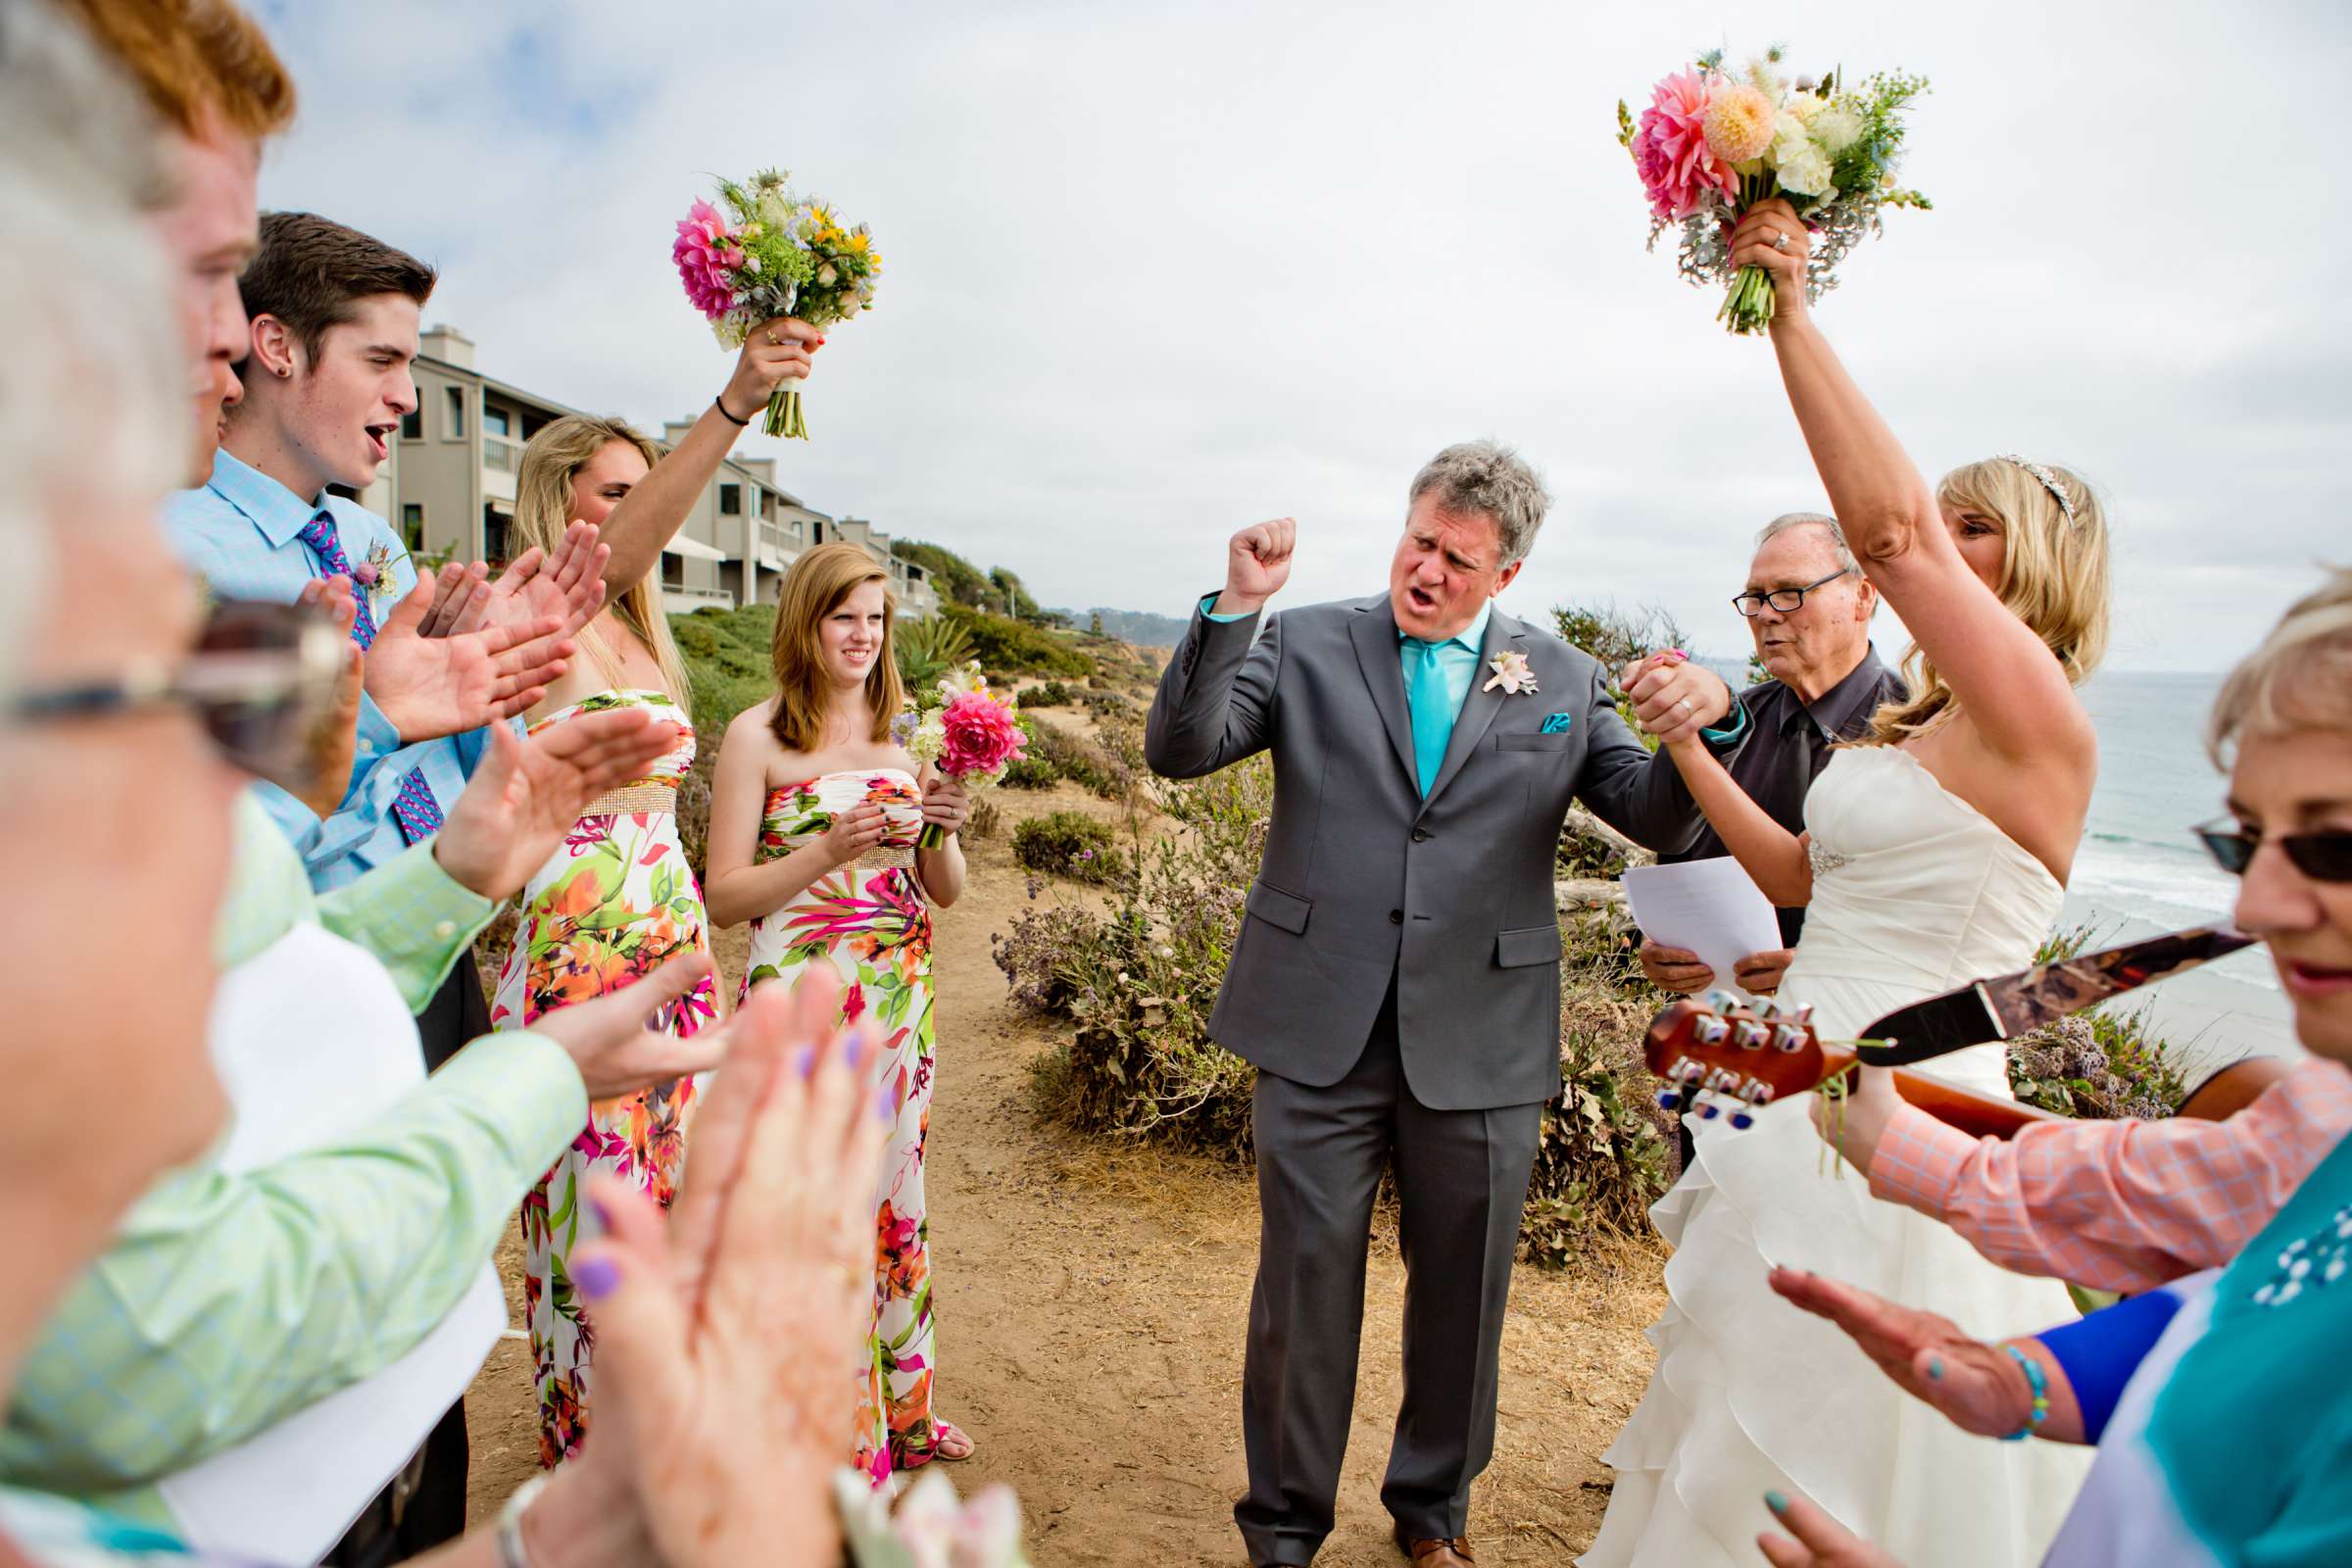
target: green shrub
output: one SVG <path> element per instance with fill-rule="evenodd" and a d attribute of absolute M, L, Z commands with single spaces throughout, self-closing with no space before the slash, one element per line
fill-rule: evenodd
<path fill-rule="evenodd" d="M 1082 693 L 1058 678 L 1040 684 L 1020 693 L 1020 702 L 1025 707 L 1048 708 L 1075 707 L 1080 705 Z"/>
<path fill-rule="evenodd" d="M 969 606 L 944 602 L 935 619 L 947 620 L 961 628 L 970 640 L 974 657 L 995 673 L 1083 677 L 1093 670 L 1095 662 L 1066 636 Z"/>
<path fill-rule="evenodd" d="M 1032 738 L 1025 754 L 1050 767 L 1055 776 L 1067 778 L 1092 793 L 1108 800 L 1122 800 L 1132 780 L 1132 771 L 1074 732 L 1033 715 L 1022 715 Z"/>
<path fill-rule="evenodd" d="M 669 617 L 672 631 L 688 672 L 692 719 L 703 751 L 714 752 L 727 724 L 745 709 L 767 700 L 773 693 L 771 652 L 775 607 L 760 605 L 726 611 L 710 608 Z"/>
<path fill-rule="evenodd" d="M 1078 812 L 1064 810 L 1022 820 L 1013 832 L 1012 847 L 1015 863 L 1037 872 L 1100 884 L 1114 882 L 1124 871 L 1125 860 L 1113 844 L 1112 832 L 1105 824 Z"/>
<path fill-rule="evenodd" d="M 2115 1014 L 2100 1008 L 2072 1015 L 2009 1043 L 2007 1062 L 2012 1091 L 2021 1102 L 2063 1115 L 2079 1118 L 2159 1118 L 2173 1114 L 2187 1096 L 2189 1070 L 2179 1049 L 2148 1032 L 2145 1010 Z M 2095 926 L 2085 923 L 2054 931 L 2044 942 L 2034 961 L 2046 963 L 2073 957 L 2105 939 Z"/>
<path fill-rule="evenodd" d="M 1004 787 L 1028 790 L 1040 790 L 1050 788 L 1060 776 L 1052 763 L 1039 757 L 1025 755 L 1008 765 L 1003 780 Z"/>
<path fill-rule="evenodd" d="M 944 615 L 937 614 L 918 620 L 898 622 L 893 629 L 894 657 L 904 685 L 909 695 L 927 704 L 939 680 L 973 659 L 973 645 L 966 630 Z"/>
<path fill-rule="evenodd" d="M 1629 701 L 1614 692 L 1615 677 L 1626 663 L 1665 649 L 1690 647 L 1688 635 L 1668 612 L 1653 606 L 1631 612 L 1621 611 L 1613 603 L 1597 606 L 1559 606 L 1552 611 L 1555 631 L 1565 641 L 1593 657 L 1603 665 L 1621 717 L 1646 747 L 1654 751 L 1656 742 L 1637 725 Z"/>

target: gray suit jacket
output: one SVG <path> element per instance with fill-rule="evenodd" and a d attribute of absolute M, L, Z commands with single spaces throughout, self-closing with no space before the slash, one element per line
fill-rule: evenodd
<path fill-rule="evenodd" d="M 1560 942 L 1553 892 L 1555 848 L 1572 800 L 1643 845 L 1680 841 L 1691 814 L 1667 757 L 1647 754 L 1616 713 L 1600 663 L 1555 637 L 1496 612 L 1491 616 L 1478 671 L 1429 798 L 1419 795 L 1395 619 L 1385 596 L 1290 610 L 1268 618 L 1216 623 L 1199 612 L 1162 676 L 1149 719 L 1145 755 L 1162 776 L 1198 777 L 1271 749 L 1277 791 L 1268 842 L 1209 1029 L 1216 1041 L 1269 1072 L 1313 1087 L 1337 1083 L 1359 1058 L 1394 976 L 1404 1072 L 1415 1099 L 1433 1109 L 1478 1109 L 1546 1101 L 1560 1093 L 1558 1028 Z M 1486 690 L 1488 661 L 1511 650 L 1529 659 L 1539 690 L 1514 694 Z"/>

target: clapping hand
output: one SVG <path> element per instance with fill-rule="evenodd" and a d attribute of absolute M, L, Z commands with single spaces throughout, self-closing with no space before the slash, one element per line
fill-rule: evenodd
<path fill-rule="evenodd" d="M 1297 524 L 1295 518 L 1285 517 L 1259 523 L 1236 533 L 1229 541 L 1226 584 L 1215 608 L 1219 614 L 1252 613 L 1287 584 L 1296 544 Z"/>
<path fill-rule="evenodd" d="M 514 559 L 495 582 L 489 584 L 475 623 L 488 628 L 513 628 L 554 621 L 557 636 L 571 637 L 590 622 L 603 605 L 606 592 L 604 570 L 611 554 L 596 526 L 575 518 L 553 550 L 530 549 Z"/>
<path fill-rule="evenodd" d="M 2000 1346 L 1971 1339 L 1946 1317 L 1893 1303 L 1855 1287 L 1791 1268 L 1775 1267 L 1768 1278 L 1773 1291 L 1800 1308 L 1836 1323 L 1896 1385 L 1936 1409 L 1963 1430 L 1984 1437 L 2003 1437 L 2026 1428 L 2034 1410 L 2034 1395 L 2021 1364 Z M 2070 1394 L 2046 1353 L 2036 1358 L 2045 1370 L 2052 1398 L 2050 1415 L 2035 1429 L 2040 1436 L 2075 1442 L 2080 1423 Z"/>
<path fill-rule="evenodd" d="M 564 623 L 558 616 L 428 638 L 421 628 L 439 595 L 436 579 L 423 578 L 384 621 L 365 657 L 365 691 L 406 743 L 473 730 L 527 710 L 545 695 L 548 685 L 564 673 L 576 645 L 559 635 Z"/>
<path fill-rule="evenodd" d="M 491 727 L 487 756 L 454 805 L 434 842 L 434 858 L 452 878 L 487 899 L 502 900 L 519 889 L 562 843 L 587 806 L 606 791 L 640 778 L 676 743 L 676 725 L 656 720 L 645 709 L 631 708 L 577 715 L 523 740 L 503 723 Z"/>
<path fill-rule="evenodd" d="M 558 1485 L 576 1474 L 564 1510 L 553 1494 L 524 1519 L 525 1544 L 551 1545 L 567 1512 L 590 1506 L 616 1537 L 641 1530 L 653 1549 L 642 1556 L 687 1568 L 774 1560 L 778 1541 L 792 1542 L 792 1562 L 832 1563 L 841 1546 L 828 1488 L 853 1412 L 852 1385 L 842 1372 L 871 1315 L 873 1289 L 872 1193 L 883 1129 L 865 1069 L 874 1049 L 870 1035 L 842 1029 L 838 981 L 819 968 L 794 988 L 759 987 L 727 1024 L 724 1060 L 697 1116 L 695 1156 L 667 1222 L 635 1189 L 610 1178 L 592 1178 L 589 1202 L 609 1229 L 571 1254 L 569 1277 L 588 1304 L 598 1335 L 598 1423 L 580 1462 L 558 1472 Z"/>
<path fill-rule="evenodd" d="M 541 1014 L 529 1028 L 563 1046 L 578 1067 L 587 1095 L 592 1101 L 609 1100 L 713 1067 L 726 1055 L 726 1027 L 716 1024 L 682 1037 L 665 1028 L 663 1013 L 712 974 L 711 959 L 697 951 L 676 954 L 652 971 L 598 999 L 558 1007 Z"/>
<path fill-rule="evenodd" d="M 347 793 L 356 753 L 357 727 L 365 675 L 362 652 L 350 636 L 357 614 L 357 601 L 349 577 L 333 576 L 308 581 L 297 596 L 296 606 L 323 616 L 342 640 L 343 665 L 337 679 L 332 703 L 305 741 L 297 777 L 270 779 L 322 818 L 335 812 Z"/>
<path fill-rule="evenodd" d="M 1730 712 L 1732 698 L 1726 683 L 1676 648 L 1629 662 L 1620 672 L 1619 686 L 1633 704 L 1637 720 L 1664 746 L 1697 742 L 1701 730 L 1715 725 Z"/>
<path fill-rule="evenodd" d="M 433 637 L 460 635 L 479 629 L 487 604 L 487 564 L 479 562 L 470 564 L 451 563 L 442 566 L 436 577 L 434 601 L 419 626 L 420 636 Z"/>
<path fill-rule="evenodd" d="M 804 379 L 811 372 L 813 352 L 825 342 L 817 328 L 796 318 L 776 318 L 753 327 L 747 336 L 736 367 L 719 400 L 721 411 L 739 422 L 747 422 L 765 408 L 779 383 L 789 379 Z"/>
<path fill-rule="evenodd" d="M 1735 226 L 1730 241 L 1730 259 L 1736 266 L 1761 268 L 1771 276 L 1775 289 L 1775 322 L 1799 318 L 1807 309 L 1805 289 L 1810 251 L 1810 231 L 1786 198 L 1775 197 L 1752 206 Z"/>
<path fill-rule="evenodd" d="M 1768 1531 L 1758 1536 L 1757 1545 L 1774 1568 L 1901 1568 L 1900 1564 L 1884 1550 L 1858 1537 L 1807 1499 L 1767 1493 L 1765 1501 L 1795 1539 Z"/>

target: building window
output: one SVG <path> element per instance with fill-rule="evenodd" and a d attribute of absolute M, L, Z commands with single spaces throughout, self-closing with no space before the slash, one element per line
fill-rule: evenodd
<path fill-rule="evenodd" d="M 742 508 L 742 486 L 738 483 L 721 483 L 719 486 L 718 507 L 721 514 L 732 515 L 740 514 Z"/>
<path fill-rule="evenodd" d="M 423 436 L 423 425 L 420 406 L 404 414 L 400 425 L 400 433 L 403 440 L 420 440 Z"/>
<path fill-rule="evenodd" d="M 464 387 L 453 386 L 446 388 L 447 410 L 446 437 L 453 439 L 462 438 L 466 433 L 466 400 Z"/>
<path fill-rule="evenodd" d="M 485 401 L 483 418 L 484 432 L 504 438 L 512 436 L 512 422 L 508 410 Z"/>
<path fill-rule="evenodd" d="M 683 560 L 679 557 L 664 553 L 662 558 L 662 581 L 665 586 L 682 588 L 685 584 Z"/>
<path fill-rule="evenodd" d="M 413 552 L 423 549 L 423 533 L 424 512 L 422 503 L 403 503 L 401 511 L 402 534 L 406 547 Z"/>
<path fill-rule="evenodd" d="M 504 516 L 486 506 L 483 518 L 484 558 L 487 562 L 502 563 L 508 559 L 509 541 L 509 520 Z"/>

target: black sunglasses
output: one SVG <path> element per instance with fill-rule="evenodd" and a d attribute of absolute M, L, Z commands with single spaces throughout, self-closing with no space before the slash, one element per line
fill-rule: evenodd
<path fill-rule="evenodd" d="M 1801 609 L 1807 595 L 1825 585 L 1850 574 L 1855 568 L 1847 566 L 1801 587 L 1776 589 L 1764 592 L 1747 591 L 1734 597 L 1732 603 L 1741 616 L 1754 617 L 1767 603 L 1775 611 L 1784 614 L 1793 613 Z"/>
<path fill-rule="evenodd" d="M 2282 835 L 2273 840 L 2298 871 L 2313 881 L 2328 883 L 2352 883 L 2352 831 L 2335 830 Z M 2221 818 L 2192 830 L 2224 871 L 2243 876 L 2265 836 L 2248 832 L 2230 819 Z"/>
<path fill-rule="evenodd" d="M 291 604 L 221 600 L 214 608 L 188 656 L 173 668 L 150 662 L 110 680 L 75 683 L 26 694 L 10 706 L 10 717 L 23 723 L 74 721 L 128 713 L 163 704 L 192 708 L 216 747 L 232 765 L 280 783 L 304 775 L 320 727 L 331 712 L 346 640 L 324 616 Z"/>

